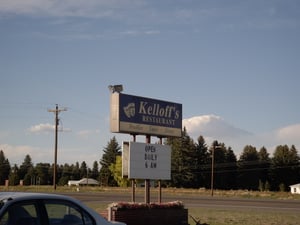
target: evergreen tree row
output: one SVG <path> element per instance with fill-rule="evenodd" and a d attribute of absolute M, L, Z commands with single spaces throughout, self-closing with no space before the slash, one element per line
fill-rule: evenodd
<path fill-rule="evenodd" d="M 266 148 L 262 146 L 258 151 L 255 146 L 246 145 L 238 159 L 231 147 L 227 147 L 224 143 L 220 143 L 216 140 L 209 147 L 202 136 L 195 141 L 189 137 L 184 128 L 181 138 L 166 138 L 164 144 L 170 145 L 172 150 L 171 157 L 171 180 L 162 182 L 163 185 L 172 187 L 193 188 L 211 188 L 213 177 L 213 188 L 222 190 L 237 189 L 257 190 L 264 191 L 270 190 L 273 191 L 289 191 L 289 185 L 300 183 L 300 158 L 294 145 L 290 147 L 286 145 L 280 145 L 276 147 L 272 157 L 271 158 Z M 81 163 L 59 165 L 57 169 L 57 175 L 58 185 L 66 185 L 69 180 L 78 180 L 84 177 L 97 179 L 103 186 L 125 186 L 129 184 L 128 180 L 122 178 L 121 171 L 122 166 L 121 155 L 121 148 L 114 136 L 103 150 L 103 154 L 99 162 L 95 161 L 92 168 L 88 168 L 85 160 Z M 9 185 L 18 185 L 22 179 L 24 185 L 53 185 L 53 164 L 45 163 L 37 163 L 34 167 L 30 155 L 26 155 L 23 163 L 19 166 L 17 165 L 11 166 L 8 159 L 6 159 L 2 149 L 0 152 L 0 185 L 4 184 L 5 180 L 9 180 Z M 101 167 L 99 170 L 99 163 Z"/>
<path fill-rule="evenodd" d="M 213 188 L 222 190 L 237 189 L 258 190 L 263 191 L 267 190 L 276 191 L 288 191 L 290 185 L 300 183 L 300 158 L 294 145 L 290 147 L 286 145 L 280 145 L 276 147 L 272 158 L 265 147 L 261 147 L 258 151 L 255 146 L 247 145 L 246 144 L 238 160 L 231 147 L 226 147 L 224 143 L 220 143 L 216 140 L 209 147 L 201 135 L 195 143 L 188 135 L 184 129 L 181 138 L 168 138 L 165 143 L 172 147 L 171 181 L 165 183 L 169 186 L 191 188 L 211 188 L 212 172 L 213 170 Z"/>
<path fill-rule="evenodd" d="M 31 159 L 30 155 L 26 155 L 23 162 L 20 166 L 16 165 L 10 166 L 8 159 L 5 159 L 4 151 L 0 150 L 0 185 L 4 185 L 6 180 L 8 180 L 10 185 L 18 185 L 22 183 L 24 185 L 53 185 L 53 164 L 45 163 L 38 163 L 34 166 Z M 98 179 L 99 175 L 98 163 L 95 161 L 92 169 L 87 167 L 85 160 L 79 165 L 78 161 L 77 163 L 71 165 L 67 164 L 57 166 L 57 171 L 58 185 L 66 185 L 69 180 L 78 180 L 84 177 Z"/>

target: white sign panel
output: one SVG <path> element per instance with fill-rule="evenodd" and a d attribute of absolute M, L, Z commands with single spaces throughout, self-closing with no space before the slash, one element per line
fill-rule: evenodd
<path fill-rule="evenodd" d="M 171 149 L 169 145 L 151 144 L 134 142 L 130 142 L 129 146 L 129 150 L 128 178 L 133 179 L 143 179 L 164 180 L 171 180 Z"/>

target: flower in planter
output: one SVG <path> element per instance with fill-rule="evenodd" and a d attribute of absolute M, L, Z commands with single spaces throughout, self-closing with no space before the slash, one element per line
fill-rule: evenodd
<path fill-rule="evenodd" d="M 177 208 L 181 209 L 185 207 L 181 201 L 171 201 L 173 202 L 159 203 L 151 203 L 147 204 L 145 203 L 127 202 L 121 202 L 113 203 L 108 206 L 111 208 L 115 208 L 116 210 L 135 209 L 162 209 Z"/>

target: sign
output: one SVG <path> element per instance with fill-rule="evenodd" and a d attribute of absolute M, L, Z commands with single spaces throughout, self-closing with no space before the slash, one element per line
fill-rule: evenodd
<path fill-rule="evenodd" d="M 182 104 L 142 97 L 129 95 L 120 93 L 111 93 L 110 114 L 110 124 L 111 132 L 121 133 L 153 135 L 165 137 L 181 137 L 182 127 Z"/>
<path fill-rule="evenodd" d="M 133 142 L 129 142 L 129 148 L 128 146 L 128 142 L 123 142 L 123 155 L 124 153 L 124 149 L 129 151 L 127 156 L 122 158 L 122 171 L 124 176 L 128 175 L 128 179 L 141 179 L 164 180 L 171 180 L 171 149 L 169 145 L 152 144 Z M 128 171 L 125 170 L 128 169 Z"/>

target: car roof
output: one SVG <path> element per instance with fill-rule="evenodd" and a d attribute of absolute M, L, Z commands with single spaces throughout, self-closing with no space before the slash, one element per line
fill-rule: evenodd
<path fill-rule="evenodd" d="M 46 193 L 25 192 L 0 192 L 0 201 L 15 200 L 20 200 L 45 199 L 54 199 L 69 200 L 73 201 L 78 202 L 76 199 L 63 195 L 58 194 Z"/>

